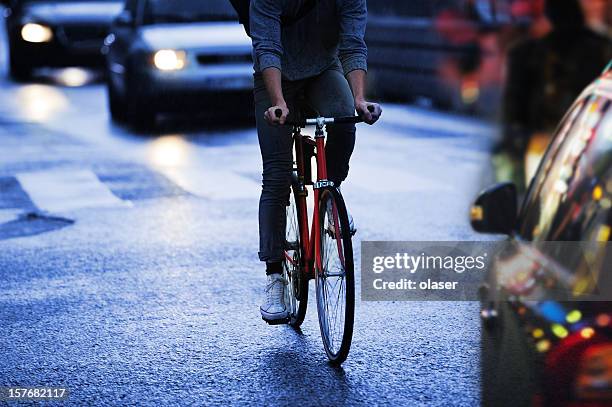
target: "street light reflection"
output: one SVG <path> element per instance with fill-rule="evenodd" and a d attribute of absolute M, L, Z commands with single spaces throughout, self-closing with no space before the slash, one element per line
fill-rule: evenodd
<path fill-rule="evenodd" d="M 22 86 L 18 91 L 16 95 L 20 106 L 23 106 L 22 114 L 26 120 L 35 121 L 44 121 L 61 112 L 68 108 L 68 101 L 64 94 L 51 86 L 36 84 Z"/>
<path fill-rule="evenodd" d="M 58 72 L 58 73 L 55 79 L 59 83 L 65 86 L 72 87 L 77 87 L 82 86 L 90 82 L 94 79 L 94 75 L 88 71 L 78 68 L 67 68 Z"/>
<path fill-rule="evenodd" d="M 147 155 L 150 162 L 157 167 L 176 167 L 184 163 L 187 157 L 188 151 L 188 144 L 180 135 L 169 135 L 157 139 L 151 144 Z"/>

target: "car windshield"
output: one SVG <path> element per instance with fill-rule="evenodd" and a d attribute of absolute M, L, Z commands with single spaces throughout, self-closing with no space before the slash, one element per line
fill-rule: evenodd
<path fill-rule="evenodd" d="M 609 102 L 602 96 L 595 96 L 577 105 L 560 128 L 560 130 L 544 160 L 544 164 L 534 181 L 534 187 L 526 202 L 521 235 L 528 240 L 597 241 L 607 241 L 610 237 L 610 209 L 612 205 L 612 139 L 609 135 L 612 128 L 612 113 Z"/>
<path fill-rule="evenodd" d="M 145 5 L 144 24 L 187 22 L 223 21 L 238 20 L 235 12 L 229 0 L 175 0 L 171 1 L 165 0 L 148 0 Z"/>
<path fill-rule="evenodd" d="M 603 95 L 594 94 L 578 103 L 561 124 L 559 131 L 552 143 L 533 183 L 525 205 L 520 234 L 522 238 L 535 241 L 544 255 L 563 267 L 565 271 L 573 274 L 573 292 L 578 293 L 596 291 L 599 284 L 609 287 L 610 250 L 606 244 L 592 244 L 612 241 L 612 136 L 612 109 L 610 101 Z M 547 245 L 543 243 L 548 241 L 581 242 L 582 246 Z"/>

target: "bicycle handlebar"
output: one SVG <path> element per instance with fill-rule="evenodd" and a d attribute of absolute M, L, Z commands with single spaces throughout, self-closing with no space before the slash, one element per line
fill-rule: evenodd
<path fill-rule="evenodd" d="M 355 124 L 360 123 L 364 121 L 361 116 L 346 116 L 344 117 L 340 117 L 330 118 L 320 117 L 316 118 L 304 119 L 297 121 L 286 121 L 284 125 L 303 127 L 309 125 L 316 125 L 339 124 Z M 282 116 L 282 109 L 276 109 L 275 112 L 276 117 L 279 118 Z M 374 106 L 368 105 L 368 111 L 374 112 Z"/>

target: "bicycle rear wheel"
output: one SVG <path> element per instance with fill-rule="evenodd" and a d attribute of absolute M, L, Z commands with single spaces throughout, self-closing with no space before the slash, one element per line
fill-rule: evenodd
<path fill-rule="evenodd" d="M 283 275 L 288 283 L 286 292 L 285 303 L 289 312 L 289 325 L 296 328 L 300 326 L 304 320 L 307 308 L 308 296 L 308 278 L 304 275 L 303 262 L 303 249 L 300 231 L 301 218 L 299 194 L 299 187 L 295 178 L 292 187 L 286 212 L 286 230 L 285 257 L 283 263 Z"/>
<path fill-rule="evenodd" d="M 343 199 L 336 188 L 323 190 L 320 197 L 320 242 L 319 251 L 321 258 L 321 269 L 316 270 L 316 292 L 319 322 L 323 344 L 328 357 L 331 362 L 338 365 L 345 361 L 350 350 L 353 332 L 355 292 L 354 279 L 354 265 L 352 244 L 347 213 Z"/>

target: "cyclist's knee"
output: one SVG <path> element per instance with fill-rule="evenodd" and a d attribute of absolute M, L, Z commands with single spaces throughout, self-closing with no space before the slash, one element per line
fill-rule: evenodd
<path fill-rule="evenodd" d="M 289 167 L 289 169 L 274 167 L 264 169 L 262 187 L 264 193 L 268 193 L 279 199 L 284 199 L 289 190 L 291 183 L 291 172 Z"/>
<path fill-rule="evenodd" d="M 262 187 L 264 191 L 270 192 L 280 196 L 284 195 L 289 190 L 290 186 L 290 181 L 282 179 L 264 179 L 262 183 Z"/>

